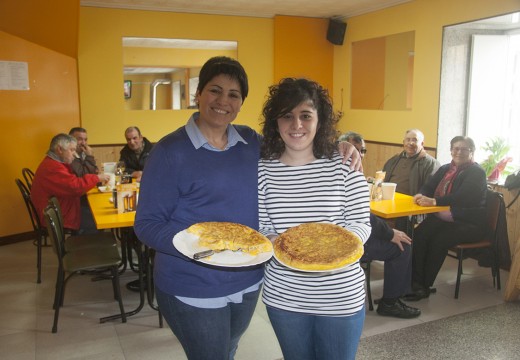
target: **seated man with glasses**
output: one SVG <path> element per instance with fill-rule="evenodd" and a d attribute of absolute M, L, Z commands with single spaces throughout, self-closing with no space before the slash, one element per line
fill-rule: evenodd
<path fill-rule="evenodd" d="M 377 312 L 380 315 L 401 318 L 413 318 L 417 317 L 422 313 L 419 309 L 409 306 L 402 302 L 400 298 L 409 293 L 412 276 L 412 266 L 411 239 L 407 234 L 399 230 L 393 229 L 388 225 L 386 221 L 370 213 L 370 221 L 372 229 L 371 234 L 364 246 L 364 253 L 361 259 L 363 261 L 371 261 L 373 260 L 384 261 L 384 273 L 383 296 L 379 301 Z M 359 133 L 349 132 L 340 137 L 340 140 L 352 143 L 361 154 L 362 160 L 366 153 L 365 142 L 363 138 Z"/>

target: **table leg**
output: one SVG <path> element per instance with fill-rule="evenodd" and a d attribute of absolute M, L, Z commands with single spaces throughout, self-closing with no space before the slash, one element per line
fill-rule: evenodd
<path fill-rule="evenodd" d="M 158 306 L 154 304 L 154 293 L 152 283 L 151 281 L 152 277 L 150 249 L 142 244 L 137 238 L 133 236 L 131 231 L 122 231 L 121 240 L 122 245 L 131 251 L 134 249 L 136 253 L 138 262 L 137 267 L 139 286 L 140 302 L 136 309 L 125 313 L 127 317 L 134 315 L 140 312 L 144 306 L 146 300 L 151 308 L 158 311 Z M 111 315 L 100 319 L 100 323 L 113 320 L 120 319 L 122 314 Z M 163 319 L 159 311 L 159 325 L 162 329 L 163 326 Z M 145 289 L 144 280 L 145 274 L 147 279 L 147 285 Z M 145 292 L 148 293 L 145 300 Z"/>
<path fill-rule="evenodd" d="M 122 247 L 122 253 L 124 253 L 123 247 L 125 247 L 131 251 L 133 247 L 136 251 L 138 263 L 138 270 L 140 302 L 136 309 L 125 313 L 127 317 L 138 314 L 144 306 L 145 300 L 145 292 L 143 270 L 146 265 L 146 259 L 144 259 L 144 255 L 141 249 L 141 243 L 137 240 L 132 239 L 131 233 L 123 230 L 121 233 L 121 240 L 122 244 L 125 243 Z M 108 316 L 100 319 L 100 323 L 102 323 L 113 320 L 120 319 L 122 314 L 117 314 L 115 315 Z"/>

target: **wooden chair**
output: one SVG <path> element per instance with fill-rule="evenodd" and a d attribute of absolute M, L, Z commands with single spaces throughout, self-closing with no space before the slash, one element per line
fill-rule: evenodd
<path fill-rule="evenodd" d="M 457 259 L 458 259 L 458 267 L 454 299 L 458 299 L 460 286 L 460 280 L 463 273 L 463 260 L 468 257 L 463 251 L 473 249 L 490 249 L 493 254 L 493 262 L 491 267 L 491 271 L 493 279 L 493 287 L 496 283 L 497 290 L 501 289 L 500 278 L 499 253 L 499 248 L 497 242 L 497 227 L 499 216 L 501 215 L 501 211 L 503 200 L 503 194 L 488 189 L 486 196 L 486 213 L 487 231 L 485 237 L 480 241 L 473 243 L 465 243 L 457 245 L 448 250 L 452 252 L 448 255 Z"/>
<path fill-rule="evenodd" d="M 65 250 L 68 251 L 89 248 L 101 248 L 118 246 L 114 236 L 111 232 L 101 232 L 94 234 L 87 234 L 75 235 L 73 231 L 63 227 L 63 221 L 61 207 L 58 200 L 54 195 L 49 200 L 48 204 L 54 208 L 57 214 L 58 225 L 63 233 L 70 236 L 65 238 Z"/>
<path fill-rule="evenodd" d="M 361 259 L 360 261 L 360 265 L 362 269 L 363 269 L 365 273 L 366 283 L 366 290 L 369 308 L 370 311 L 373 311 L 374 308 L 372 298 L 370 282 L 370 280 L 371 260 L 367 260 Z"/>
<path fill-rule="evenodd" d="M 117 247 L 106 247 L 101 251 L 97 248 L 85 248 L 68 251 L 65 248 L 65 235 L 59 225 L 60 221 L 57 211 L 53 206 L 49 205 L 44 209 L 44 215 L 54 252 L 56 253 L 58 261 L 58 266 L 54 304 L 55 311 L 52 332 L 56 334 L 58 325 L 59 309 L 63 305 L 65 288 L 67 281 L 74 275 L 90 271 L 94 271 L 104 269 L 110 269 L 113 289 L 115 298 L 119 304 L 122 322 L 126 322 L 126 314 L 123 306 L 120 288 L 118 268 L 121 260 Z"/>
<path fill-rule="evenodd" d="M 29 190 L 30 191 L 32 187 L 32 183 L 35 175 L 33 171 L 31 169 L 27 168 L 23 168 L 22 170 L 22 174 L 25 181 L 26 185 Z"/>
<path fill-rule="evenodd" d="M 37 283 L 41 283 L 42 253 L 42 248 L 46 242 L 47 237 L 47 233 L 46 229 L 42 226 L 41 222 L 30 196 L 30 192 L 26 185 L 19 179 L 15 179 L 16 184 L 20 191 L 24 200 L 30 219 L 36 239 L 35 244 L 37 248 Z"/>

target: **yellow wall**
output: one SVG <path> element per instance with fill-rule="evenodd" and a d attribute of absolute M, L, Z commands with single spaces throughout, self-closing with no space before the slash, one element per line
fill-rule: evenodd
<path fill-rule="evenodd" d="M 333 57 L 334 45 L 327 41 L 326 36 L 328 24 L 328 19 L 308 18 L 285 16 L 275 16 L 274 23 L 274 81 L 277 82 L 282 78 L 287 77 L 306 77 L 316 81 L 329 90 L 332 96 L 333 90 Z"/>
<path fill-rule="evenodd" d="M 520 10 L 520 1 L 516 0 L 491 1 L 487 0 L 416 0 L 405 4 L 372 13 L 347 19 L 348 26 L 344 46 L 335 47 L 334 60 L 334 91 L 336 103 L 345 102 L 345 115 L 339 126 L 342 131 L 353 130 L 360 132 L 369 140 L 398 143 L 402 141 L 404 131 L 409 128 L 418 127 L 425 133 L 427 146 L 436 146 L 440 80 L 442 36 L 443 26 L 489 17 Z M 415 30 L 415 54 L 412 111 L 404 111 L 350 110 L 350 51 L 352 42 L 398 33 Z M 343 97 L 341 100 L 341 89 L 343 89 Z"/>
<path fill-rule="evenodd" d="M 30 42 L 0 31 L 0 60 L 28 62 L 30 91 L 0 90 L 0 127 L 3 131 L 2 138 L 2 150 L 0 156 L 2 167 L 0 183 L 0 236 L 25 232 L 32 230 L 21 195 L 13 179 L 22 176 L 21 170 L 24 166 L 34 170 L 43 158 L 53 135 L 62 132 L 68 132 L 70 128 L 79 124 L 79 111 L 77 75 L 77 63 L 74 59 Z"/>
<path fill-rule="evenodd" d="M 124 131 L 128 126 L 137 125 L 151 141 L 157 141 L 166 134 L 185 124 L 193 110 L 128 111 L 124 110 L 124 99 L 122 95 L 123 73 L 122 36 L 129 36 L 212 40 L 229 40 L 238 42 L 238 58 L 248 74 L 251 86 L 249 95 L 235 123 L 246 124 L 258 130 L 259 117 L 265 94 L 273 78 L 273 20 L 261 18 L 188 14 L 81 7 L 80 15 L 79 68 L 81 111 L 82 124 L 89 132 L 89 141 L 93 144 L 120 143 L 124 141 Z"/>
<path fill-rule="evenodd" d="M 385 66 L 386 42 L 384 36 L 355 43 L 354 46 L 356 55 L 352 60 L 350 65 L 357 70 L 352 74 L 351 83 L 351 88 L 356 90 L 350 92 L 354 94 L 351 99 L 352 106 L 357 109 L 379 109 L 382 105 L 385 94 Z"/>
<path fill-rule="evenodd" d="M 0 31 L 4 31 L 27 40 L 75 58 L 77 54 L 78 34 L 79 0 L 0 0 Z"/>
<path fill-rule="evenodd" d="M 341 130 L 357 130 L 370 140 L 400 143 L 405 128 L 419 127 L 425 132 L 427 146 L 435 146 L 437 125 L 442 34 L 443 26 L 520 10 L 519 0 L 416 0 L 406 4 L 349 19 L 345 43 L 341 46 L 326 44 L 316 29 L 308 36 L 297 37 L 306 29 L 289 26 L 290 22 L 252 18 L 90 8 L 80 7 L 79 66 L 82 124 L 88 129 L 91 144 L 123 143 L 123 130 L 129 125 L 139 125 L 150 139 L 154 141 L 185 123 L 192 111 L 124 111 L 121 37 L 127 36 L 168 37 L 238 41 L 238 58 L 248 73 L 251 86 L 250 94 L 237 121 L 258 128 L 258 120 L 266 91 L 274 78 L 274 66 L 284 58 L 274 56 L 275 34 L 294 34 L 277 42 L 281 46 L 300 41 L 302 47 L 291 55 L 293 62 L 281 63 L 285 68 L 305 64 L 306 45 L 309 53 L 327 46 L 333 50 L 333 86 L 337 108 L 343 100 L 345 115 L 340 125 Z M 5 0 L 0 2 L 0 29 L 10 33 L 0 32 L 0 60 L 25 61 L 29 62 L 30 91 L 0 91 L 0 120 L 6 152 L 1 155 L 3 175 L 0 179 L 0 237 L 28 231 L 30 227 L 20 195 L 14 184 L 23 166 L 37 167 L 53 134 L 79 125 L 76 60 L 48 49 L 67 54 L 75 53 L 75 20 L 78 1 L 56 0 L 52 2 Z M 350 109 L 350 47 L 352 42 L 407 31 L 416 31 L 413 107 L 411 111 L 371 111 Z M 325 84 L 330 65 L 325 59 L 320 68 L 313 68 L 310 76 Z M 36 45 L 10 34 L 18 34 L 42 45 Z M 311 28 L 316 20 L 309 19 L 302 24 Z"/>

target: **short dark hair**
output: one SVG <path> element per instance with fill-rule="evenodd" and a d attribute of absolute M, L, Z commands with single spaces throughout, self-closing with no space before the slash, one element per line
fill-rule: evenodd
<path fill-rule="evenodd" d="M 348 132 L 340 136 L 338 140 L 341 141 L 346 141 L 348 142 L 353 141 L 357 143 L 362 143 L 364 140 L 362 135 L 358 133 L 351 131 Z"/>
<path fill-rule="evenodd" d="M 133 130 L 137 131 L 138 135 L 141 136 L 141 132 L 139 128 L 136 126 L 131 126 L 126 129 L 124 135 L 125 133 L 125 137 L 127 133 Z"/>
<path fill-rule="evenodd" d="M 312 106 L 316 109 L 318 117 L 318 125 L 316 134 L 313 141 L 313 153 L 316 158 L 326 157 L 331 158 L 336 148 L 335 141 L 338 135 L 335 126 L 339 119 L 338 115 L 334 112 L 331 99 L 326 89 L 316 82 L 302 78 L 285 78 L 280 81 L 279 84 L 269 87 L 269 94 L 262 111 L 263 119 L 263 140 L 261 150 L 261 157 L 265 159 L 279 159 L 285 149 L 285 145 L 278 131 L 278 119 L 291 111 L 296 107 L 303 102 L 308 101 L 312 102 Z"/>
<path fill-rule="evenodd" d="M 243 67 L 237 60 L 224 56 L 217 56 L 209 59 L 202 67 L 199 74 L 199 82 L 197 88 L 197 93 L 201 94 L 205 86 L 215 77 L 222 74 L 227 75 L 232 79 L 236 80 L 239 84 L 242 98 L 244 102 L 248 94 L 248 77 Z"/>
<path fill-rule="evenodd" d="M 68 134 L 71 135 L 72 135 L 76 132 L 87 133 L 86 129 L 81 127 L 74 127 L 72 128 L 71 128 Z"/>
<path fill-rule="evenodd" d="M 471 151 L 471 152 L 475 152 L 476 147 L 473 139 L 467 136 L 455 136 L 450 142 L 450 149 L 452 149 L 454 144 L 457 142 L 462 141 L 466 142 Z"/>

